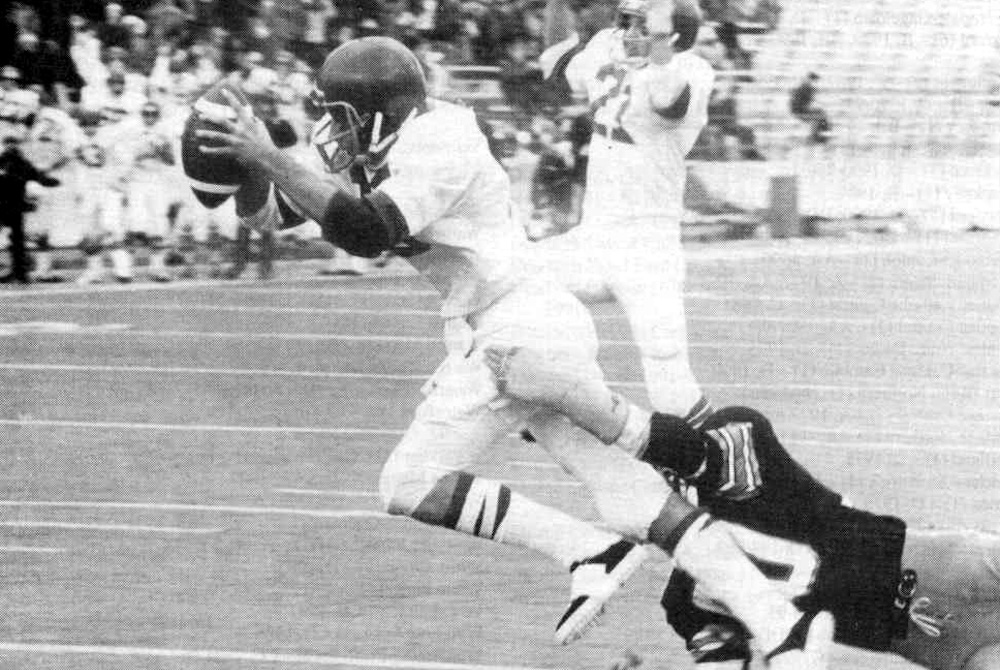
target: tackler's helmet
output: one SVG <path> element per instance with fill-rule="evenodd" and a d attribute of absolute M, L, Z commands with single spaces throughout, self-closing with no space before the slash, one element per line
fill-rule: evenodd
<path fill-rule="evenodd" d="M 427 92 L 424 72 L 415 55 L 398 41 L 384 37 L 363 37 L 345 43 L 330 53 L 318 73 L 312 103 L 325 112 L 312 139 L 331 172 L 340 172 L 360 160 L 381 161 L 403 123 L 426 106 Z"/>

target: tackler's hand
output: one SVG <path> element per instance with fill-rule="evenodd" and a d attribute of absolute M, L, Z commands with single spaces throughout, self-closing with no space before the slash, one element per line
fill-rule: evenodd
<path fill-rule="evenodd" d="M 198 129 L 195 136 L 212 143 L 199 146 L 201 152 L 208 154 L 232 156 L 246 166 L 252 169 L 259 166 L 268 152 L 277 150 L 263 121 L 254 116 L 252 108 L 249 104 L 242 104 L 229 90 L 223 90 L 222 94 L 236 113 L 235 119 L 221 119 L 217 125 L 224 130 Z"/>

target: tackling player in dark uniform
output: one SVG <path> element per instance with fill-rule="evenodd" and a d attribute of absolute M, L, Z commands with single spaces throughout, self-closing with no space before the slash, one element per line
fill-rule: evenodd
<path fill-rule="evenodd" d="M 743 547 L 773 580 L 786 583 L 797 604 L 805 611 L 830 610 L 836 618 L 836 642 L 875 651 L 893 652 L 921 666 L 938 670 L 1000 670 L 1000 536 L 964 531 L 933 531 L 909 529 L 901 519 L 859 510 L 846 505 L 842 496 L 823 485 L 788 454 L 768 421 L 759 411 L 735 406 L 715 412 L 698 431 L 679 418 L 655 414 L 649 443 L 641 459 L 687 477 L 698 492 L 699 503 L 720 518 L 748 528 Z M 668 623 L 684 638 L 699 667 L 746 668 L 749 658 L 748 635 L 745 629 L 702 593 L 682 570 L 674 570 L 662 599 Z M 735 481 L 743 485 L 721 491 L 719 483 Z M 745 477 L 732 476 L 741 469 Z"/>

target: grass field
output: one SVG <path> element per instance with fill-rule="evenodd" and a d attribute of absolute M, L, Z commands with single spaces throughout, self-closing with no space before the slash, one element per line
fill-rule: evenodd
<path fill-rule="evenodd" d="M 0 298 L 0 668 L 79 670 L 269 670 L 317 667 L 455 670 L 494 668 L 601 669 L 626 648 L 638 651 L 649 669 L 689 668 L 683 649 L 663 623 L 657 600 L 670 566 L 659 558 L 630 583 L 601 626 L 572 648 L 553 647 L 550 634 L 568 596 L 568 576 L 539 556 L 382 515 L 374 492 L 381 465 L 410 419 L 421 385 L 442 356 L 436 296 L 410 274 L 320 280 L 303 265 L 279 266 L 279 280 L 266 283 L 179 282 L 171 285 L 6 290 Z M 913 241 L 761 243 L 691 247 L 688 308 L 695 369 L 717 405 L 750 403 L 771 416 L 788 447 L 820 476 L 862 505 L 901 514 L 915 524 L 1000 529 L 1000 235 L 970 235 Z M 593 517 L 589 499 L 538 448 L 511 440 L 482 469 L 541 499 Z M 619 310 L 606 305 L 595 309 L 607 378 L 635 399 L 643 398 L 636 355 Z M 908 667 L 893 659 L 838 649 L 837 670 Z"/>

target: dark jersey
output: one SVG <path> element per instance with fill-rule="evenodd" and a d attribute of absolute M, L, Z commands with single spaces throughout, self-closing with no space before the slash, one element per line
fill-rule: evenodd
<path fill-rule="evenodd" d="M 709 431 L 731 423 L 749 423 L 763 485 L 758 493 L 750 499 L 733 500 L 703 487 L 699 489 L 699 502 L 718 518 L 741 524 L 753 530 L 809 546 L 816 552 L 819 563 L 810 591 L 795 602 L 804 611 L 831 610 L 837 621 L 836 640 L 842 643 L 874 650 L 887 650 L 893 636 L 902 633 L 898 629 L 899 610 L 895 605 L 901 578 L 900 564 L 906 524 L 893 517 L 881 516 L 844 506 L 842 496 L 821 483 L 790 455 L 778 440 L 769 421 L 760 413 L 748 408 L 736 407 L 721 410 L 710 416 L 700 430 Z M 689 576 L 675 569 L 662 600 L 669 622 L 690 643 L 707 626 L 717 626 L 728 618 L 699 609 L 692 601 L 694 586 Z M 740 645 L 730 645 L 729 650 L 736 654 L 744 653 Z M 757 564 L 766 575 L 772 566 Z"/>

